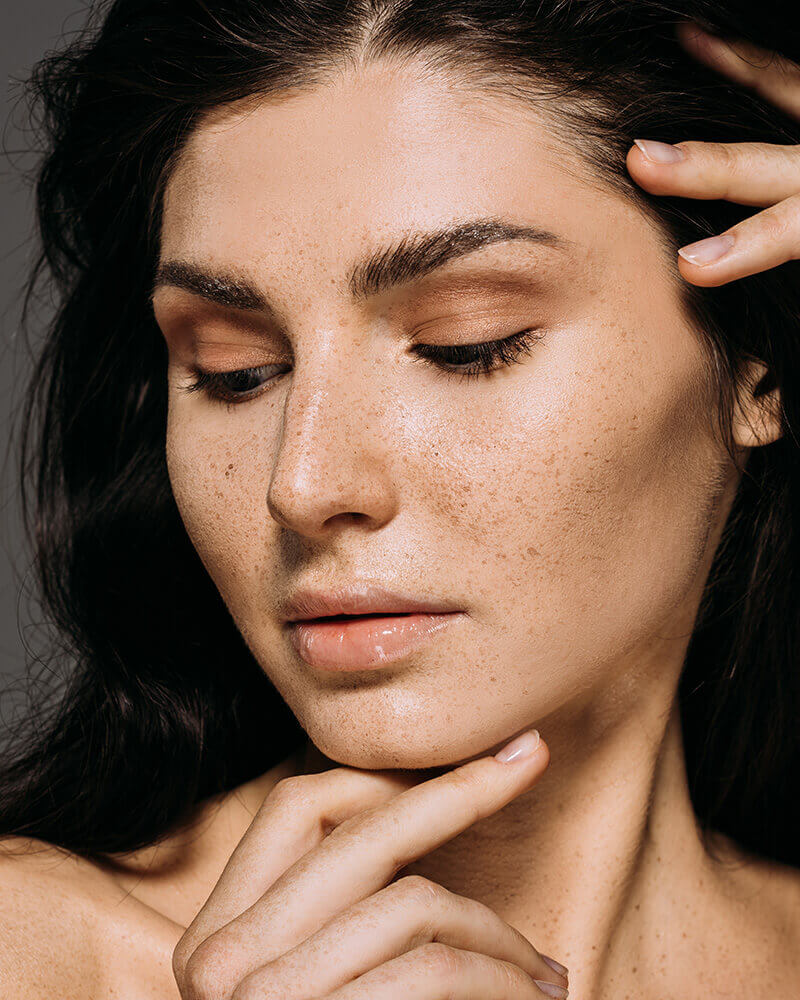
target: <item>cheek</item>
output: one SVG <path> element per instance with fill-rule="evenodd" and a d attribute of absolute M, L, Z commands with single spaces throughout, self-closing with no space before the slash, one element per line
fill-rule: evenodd
<path fill-rule="evenodd" d="M 506 661 L 529 665 L 538 650 L 545 659 L 543 669 L 575 671 L 578 663 L 606 662 L 651 635 L 694 586 L 718 492 L 720 459 L 709 430 L 709 399 L 700 347 L 686 329 L 662 330 L 651 341 L 610 325 L 596 338 L 581 331 L 551 339 L 547 352 L 531 365 L 518 393 L 476 395 L 471 420 L 451 443 L 450 454 L 467 456 L 461 463 L 425 469 L 429 490 L 448 511 L 450 541 L 475 558 L 464 558 L 459 593 L 475 598 L 492 627 L 491 644 L 502 636 Z M 591 357 L 593 339 L 606 346 L 602 357 Z"/>
<path fill-rule="evenodd" d="M 171 401 L 167 426 L 166 445 L 167 467 L 174 497 L 189 538 L 228 607 L 238 606 L 249 589 L 244 583 L 263 571 L 268 469 L 253 467 L 258 455 L 266 455 L 268 447 L 264 441 L 253 442 L 253 428 L 245 423 L 239 414 L 228 415 L 223 407 L 212 409 L 201 402 L 202 415 L 196 412 L 194 403 L 185 405 Z"/>

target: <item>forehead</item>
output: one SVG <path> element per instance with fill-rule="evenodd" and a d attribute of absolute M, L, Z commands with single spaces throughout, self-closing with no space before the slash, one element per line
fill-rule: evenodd
<path fill-rule="evenodd" d="M 197 255 L 199 250 L 221 256 L 247 252 L 276 261 L 303 254 L 331 263 L 368 245 L 377 245 L 407 229 L 418 230 L 463 217 L 501 216 L 523 220 L 554 231 L 597 254 L 612 211 L 617 225 L 646 226 L 639 211 L 618 193 L 608 190 L 534 108 L 514 97 L 480 91 L 475 84 L 408 63 L 375 62 L 355 70 L 342 71 L 323 85 L 246 101 L 212 112 L 193 132 L 167 185 L 164 202 L 162 255 Z"/>

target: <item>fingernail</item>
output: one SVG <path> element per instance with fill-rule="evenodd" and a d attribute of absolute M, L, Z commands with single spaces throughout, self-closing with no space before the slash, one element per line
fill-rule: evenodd
<path fill-rule="evenodd" d="M 555 971 L 560 974 L 566 976 L 568 975 L 568 969 L 552 958 L 540 952 L 540 957 Z"/>
<path fill-rule="evenodd" d="M 542 992 L 549 996 L 563 999 L 568 997 L 568 990 L 558 985 L 534 979 L 534 982 Z"/>
<path fill-rule="evenodd" d="M 496 759 L 503 762 L 508 762 L 520 760 L 531 756 L 539 745 L 540 739 L 539 733 L 535 728 L 522 734 L 511 741 L 502 749 L 495 754 Z"/>
<path fill-rule="evenodd" d="M 686 246 L 678 250 L 678 254 L 690 263 L 704 265 L 717 261 L 731 249 L 735 240 L 734 235 L 729 233 L 709 238 Z"/>
<path fill-rule="evenodd" d="M 644 140 L 634 139 L 635 143 L 647 159 L 659 163 L 673 163 L 685 159 L 685 155 L 684 151 L 673 145 L 658 141 L 650 140 Z"/>

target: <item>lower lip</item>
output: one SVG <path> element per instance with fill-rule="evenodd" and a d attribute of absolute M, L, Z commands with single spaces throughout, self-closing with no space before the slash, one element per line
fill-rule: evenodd
<path fill-rule="evenodd" d="M 400 658 L 420 646 L 428 637 L 445 628 L 460 612 L 449 613 L 393 615 L 327 622 L 304 623 L 289 623 L 290 640 L 301 658 L 312 666 L 331 671 L 351 671 L 377 668 Z"/>

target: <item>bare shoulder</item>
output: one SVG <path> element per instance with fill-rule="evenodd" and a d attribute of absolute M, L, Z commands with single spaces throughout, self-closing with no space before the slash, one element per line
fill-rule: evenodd
<path fill-rule="evenodd" d="M 265 774 L 223 795 L 201 803 L 192 822 L 142 849 L 92 860 L 40 840 L 20 837 L 0 837 L 0 998 L 19 1000 L 181 1000 L 172 971 L 172 955 L 178 940 L 210 894 L 232 853 L 268 793 L 279 779 L 294 770 L 291 757 Z"/>
<path fill-rule="evenodd" d="M 724 902 L 727 908 L 728 928 L 726 934 L 714 936 L 722 949 L 720 969 L 725 966 L 734 979 L 727 984 L 728 995 L 738 998 L 745 982 L 758 982 L 767 995 L 792 996 L 800 977 L 800 868 L 754 855 L 725 838 L 725 857 Z M 736 961 L 732 961 L 731 941 L 735 943 Z M 724 972 L 718 974 L 724 980 Z"/>
<path fill-rule="evenodd" d="M 796 961 L 800 961 L 800 868 L 774 862 L 762 862 L 761 875 L 766 894 L 774 912 L 776 929 L 783 937 L 787 947 L 791 946 Z M 798 965 L 798 974 L 800 974 L 800 965 Z"/>
<path fill-rule="evenodd" d="M 99 888 L 92 866 L 78 857 L 44 842 L 22 837 L 5 837 L 0 842 L 0 994 L 27 1000 L 56 996 L 69 1000 L 84 1000 L 98 991 L 100 973 L 90 901 Z"/>
<path fill-rule="evenodd" d="M 179 995 L 171 975 L 171 953 L 176 934 L 159 917 L 129 894 L 93 862 L 56 846 L 33 838 L 0 837 L 0 996 L 26 1000 L 110 1000 L 130 996 L 129 985 L 136 983 L 136 996 L 156 1000 L 173 1000 Z"/>
<path fill-rule="evenodd" d="M 773 934 L 781 938 L 787 946 L 793 945 L 793 951 L 800 957 L 800 868 L 749 853 L 726 838 L 727 857 L 730 865 L 729 870 L 739 898 L 746 903 L 749 912 L 755 907 L 762 913 Z"/>
<path fill-rule="evenodd" d="M 792 996 L 800 980 L 800 869 L 777 862 L 762 860 L 755 868 L 752 885 L 751 921 L 754 914 L 762 915 L 760 921 L 753 922 L 754 950 L 761 949 L 776 983 L 776 995 Z"/>

